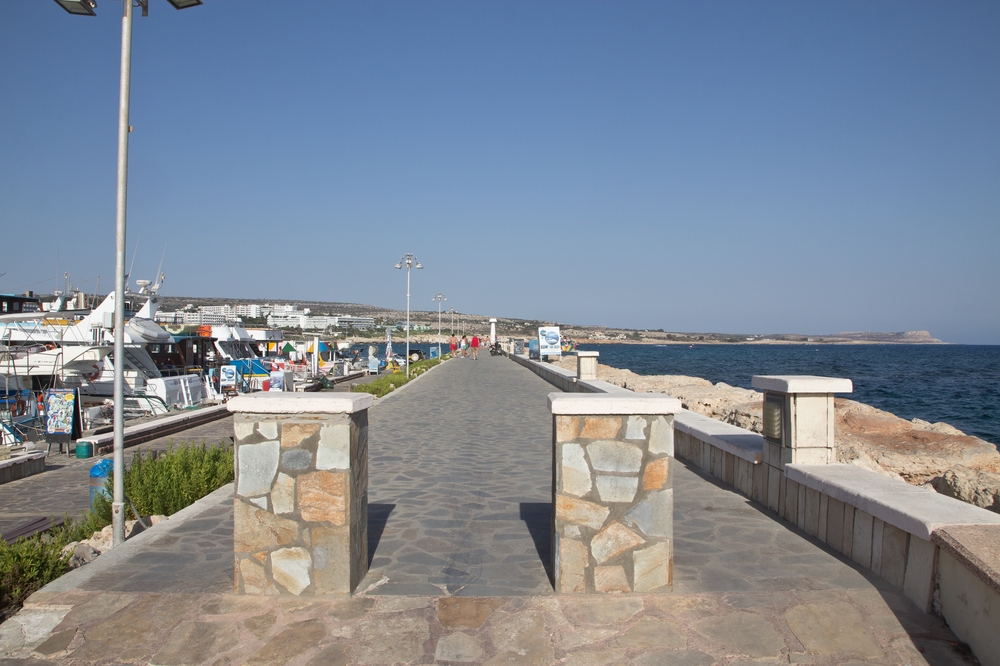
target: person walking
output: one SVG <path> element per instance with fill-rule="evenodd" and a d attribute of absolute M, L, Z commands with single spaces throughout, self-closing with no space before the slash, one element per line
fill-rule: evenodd
<path fill-rule="evenodd" d="M 458 345 L 458 341 L 455 335 L 453 333 L 449 339 L 449 343 L 450 353 L 452 358 L 457 358 L 456 353 Z"/>
<path fill-rule="evenodd" d="M 471 340 L 471 352 L 473 360 L 477 360 L 480 343 L 478 336 L 474 334 Z"/>
<path fill-rule="evenodd" d="M 462 358 L 468 358 L 468 350 L 469 342 L 467 336 L 463 335 L 461 339 L 460 344 Z"/>

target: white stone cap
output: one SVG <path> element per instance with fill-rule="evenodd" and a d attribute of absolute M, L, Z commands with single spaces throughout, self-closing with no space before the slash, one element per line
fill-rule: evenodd
<path fill-rule="evenodd" d="M 743 429 L 731 424 L 684 409 L 675 416 L 674 425 L 675 429 L 685 433 L 754 464 L 760 464 L 763 460 L 764 439 L 762 435 Z"/>
<path fill-rule="evenodd" d="M 798 393 L 829 394 L 834 393 L 853 393 L 853 384 L 850 379 L 803 375 L 779 375 L 763 376 L 757 375 L 752 378 L 752 388 L 793 394 Z"/>
<path fill-rule="evenodd" d="M 577 351 L 577 357 L 598 357 L 600 353 L 599 351 Z"/>
<path fill-rule="evenodd" d="M 275 414 L 292 414 L 315 413 L 319 414 L 354 413 L 370 408 L 374 403 L 374 397 L 367 393 L 298 392 L 258 392 L 238 396 L 230 400 L 227 404 L 228 411 L 240 413 Z"/>
<path fill-rule="evenodd" d="M 553 393 L 548 394 L 548 402 L 551 413 L 558 415 L 652 415 L 675 414 L 682 409 L 680 400 L 665 394 L 635 393 L 629 395 L 617 394 L 569 393 Z"/>
<path fill-rule="evenodd" d="M 905 482 L 848 464 L 824 465 L 786 465 L 786 478 L 823 493 L 862 510 L 892 525 L 924 540 L 929 540 L 934 531 L 947 525 L 966 524 L 1000 524 L 1000 515 L 957 499 L 938 494 L 932 490 L 910 485 Z"/>

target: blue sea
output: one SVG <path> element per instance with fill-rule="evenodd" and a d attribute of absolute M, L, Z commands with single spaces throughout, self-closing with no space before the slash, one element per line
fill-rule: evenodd
<path fill-rule="evenodd" d="M 582 344 L 579 349 L 600 351 L 600 363 L 645 375 L 664 374 L 693 376 L 750 389 L 752 375 L 805 374 L 848 378 L 853 381 L 854 393 L 844 396 L 893 413 L 905 419 L 919 418 L 933 423 L 941 421 L 995 444 L 1000 443 L 1000 346 L 929 345 L 676 345 Z"/>

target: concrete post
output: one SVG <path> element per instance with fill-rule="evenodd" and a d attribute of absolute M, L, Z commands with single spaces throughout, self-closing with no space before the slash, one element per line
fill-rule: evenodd
<path fill-rule="evenodd" d="M 552 536 L 554 585 L 556 593 L 604 593 L 665 592 L 672 590 L 673 496 L 672 492 L 673 438 L 673 415 L 682 409 L 679 400 L 662 394 L 609 394 L 549 393 L 549 404 L 553 417 L 553 523 Z"/>
<path fill-rule="evenodd" d="M 261 393 L 240 396 L 228 402 L 228 410 L 234 413 L 236 480 L 234 507 L 234 586 L 237 593 L 263 595 L 351 594 L 367 572 L 368 409 L 373 403 L 372 395 L 344 393 Z"/>
<path fill-rule="evenodd" d="M 787 464 L 828 464 L 836 462 L 834 439 L 834 393 L 851 393 L 854 388 L 850 379 L 809 376 L 753 376 L 752 387 L 763 390 L 763 432 L 765 440 L 764 463 L 782 471 Z"/>
<path fill-rule="evenodd" d="M 583 380 L 597 380 L 597 371 L 599 352 L 595 351 L 577 351 L 577 371 L 578 379 Z"/>

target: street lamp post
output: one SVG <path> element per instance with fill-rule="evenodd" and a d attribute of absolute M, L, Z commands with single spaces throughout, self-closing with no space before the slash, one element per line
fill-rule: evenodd
<path fill-rule="evenodd" d="M 451 335 L 453 336 L 455 335 L 455 331 L 454 316 L 456 312 L 455 308 L 451 308 L 449 311 L 451 314 Z"/>
<path fill-rule="evenodd" d="M 439 292 L 432 300 L 438 301 L 438 358 L 441 359 L 441 305 L 442 301 L 447 301 L 447 298 L 443 294 Z"/>
<path fill-rule="evenodd" d="M 116 230 L 114 320 L 113 428 L 114 434 L 112 520 L 114 547 L 124 542 L 124 446 L 123 442 L 124 420 L 124 310 L 126 231 L 130 82 L 133 0 L 123 0 L 120 79 L 116 204 Z M 54 0 L 70 14 L 89 16 L 96 16 L 96 0 Z M 167 0 L 178 10 L 202 4 L 202 0 Z M 137 6 L 141 7 L 143 16 L 148 13 L 148 0 L 135 0 Z"/>
<path fill-rule="evenodd" d="M 407 294 L 406 301 L 407 305 L 406 326 L 406 377 L 409 378 L 410 370 L 410 273 L 411 267 L 418 269 L 422 269 L 423 267 L 412 253 L 406 253 L 394 267 L 401 270 L 405 264 L 407 272 Z"/>

